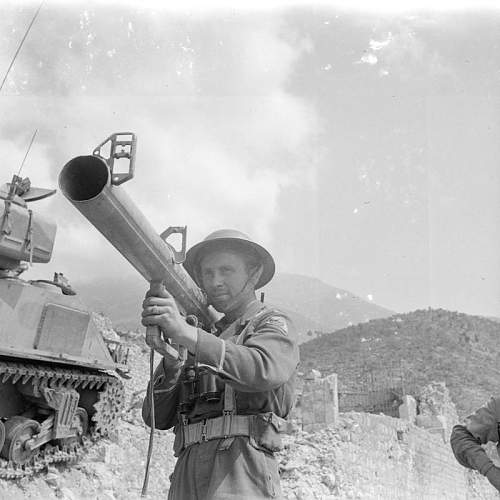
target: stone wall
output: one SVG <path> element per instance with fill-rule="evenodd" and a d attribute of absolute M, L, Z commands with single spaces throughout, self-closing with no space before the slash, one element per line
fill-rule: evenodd
<path fill-rule="evenodd" d="M 302 429 L 309 432 L 323 428 L 326 425 L 330 425 L 336 423 L 338 416 L 338 405 L 337 374 L 332 374 L 321 379 L 320 373 L 315 370 L 311 370 L 304 378 L 300 403 L 297 407 L 298 413 L 295 414 L 299 418 Z"/>
<path fill-rule="evenodd" d="M 299 402 L 292 416 L 295 423 L 293 435 L 286 437 L 287 449 L 281 456 L 282 476 L 287 499 L 296 500 L 342 498 L 412 500 L 416 499 L 463 500 L 480 500 L 500 498 L 488 481 L 478 473 L 464 468 L 455 460 L 449 442 L 449 435 L 458 418 L 455 406 L 444 383 L 434 382 L 423 388 L 414 396 L 403 396 L 399 410 L 400 419 L 380 414 L 351 412 L 338 414 L 337 375 L 322 378 L 319 372 L 312 370 L 303 377 Z M 496 454 L 494 446 L 489 449 L 492 460 Z"/>
<path fill-rule="evenodd" d="M 449 443 L 445 442 L 440 434 L 435 434 L 402 419 L 365 413 L 341 413 L 336 423 L 314 433 L 300 431 L 295 435 L 286 437 L 287 450 L 282 456 L 282 475 L 286 498 L 292 500 L 327 499 L 337 499 L 452 500 L 482 500 L 500 498 L 488 481 L 478 473 L 465 469 L 457 463 L 452 453 Z"/>

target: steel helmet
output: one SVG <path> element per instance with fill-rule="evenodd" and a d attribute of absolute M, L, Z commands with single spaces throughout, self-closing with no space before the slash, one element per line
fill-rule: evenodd
<path fill-rule="evenodd" d="M 229 229 L 221 229 L 211 233 L 202 241 L 196 244 L 187 251 L 184 267 L 193 280 L 200 285 L 198 277 L 198 268 L 201 260 L 209 251 L 219 249 L 223 250 L 225 242 L 229 250 L 235 250 L 237 253 L 237 247 L 251 249 L 259 259 L 263 269 L 261 276 L 255 287 L 257 289 L 262 287 L 268 283 L 272 278 L 275 272 L 275 263 L 273 257 L 265 248 L 251 240 L 249 236 L 244 233 L 237 230 Z"/>

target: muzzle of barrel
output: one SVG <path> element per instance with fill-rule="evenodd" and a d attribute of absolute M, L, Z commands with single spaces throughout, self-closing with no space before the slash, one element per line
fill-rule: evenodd
<path fill-rule="evenodd" d="M 97 197 L 110 182 L 110 172 L 108 166 L 105 161 L 98 157 L 90 155 L 76 157 L 69 161 L 63 168 L 59 176 L 59 184 L 60 188 L 66 197 L 72 201 L 87 201 Z"/>

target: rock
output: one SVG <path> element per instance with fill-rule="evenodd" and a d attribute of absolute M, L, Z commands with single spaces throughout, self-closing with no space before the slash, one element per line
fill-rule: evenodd
<path fill-rule="evenodd" d="M 97 462 L 102 462 L 108 464 L 111 462 L 112 458 L 112 453 L 111 446 L 108 444 L 104 444 L 96 448 L 94 455 L 94 461 Z"/>
<path fill-rule="evenodd" d="M 296 489 L 295 494 L 295 496 L 297 500 L 315 500 L 315 496 L 309 487 L 305 486 L 300 486 Z"/>
<path fill-rule="evenodd" d="M 45 480 L 48 485 L 54 488 L 59 488 L 60 484 L 60 475 L 53 472 L 48 472 L 45 477 Z"/>
<path fill-rule="evenodd" d="M 62 500 L 78 500 L 78 496 L 77 498 L 74 493 L 68 488 L 66 487 L 62 487 L 64 488 L 60 488 L 59 492 Z"/>
<path fill-rule="evenodd" d="M 410 422 L 414 423 L 416 418 L 417 412 L 417 403 L 414 397 L 410 395 L 406 395 L 402 397 L 403 403 L 399 407 L 399 417 Z"/>
<path fill-rule="evenodd" d="M 320 379 L 321 379 L 321 374 L 318 370 L 314 369 L 312 369 L 308 371 L 305 376 L 305 380 L 312 380 L 316 381 Z"/>
<path fill-rule="evenodd" d="M 146 388 L 144 388 L 137 391 L 134 391 L 131 396 L 129 406 L 127 411 L 129 411 L 135 409 L 142 409 L 142 406 L 143 402 L 146 392 Z"/>
<path fill-rule="evenodd" d="M 299 466 L 296 464 L 282 464 L 284 465 L 280 465 L 280 472 L 290 472 L 295 470 L 298 469 Z"/>
<path fill-rule="evenodd" d="M 117 444 L 120 442 L 120 438 L 118 430 L 115 429 L 115 430 L 110 431 L 108 434 L 108 439 L 113 443 Z"/>
<path fill-rule="evenodd" d="M 327 473 L 322 476 L 322 482 L 331 490 L 335 489 L 336 483 L 336 478 L 335 474 L 331 473 Z"/>
<path fill-rule="evenodd" d="M 113 490 L 107 489 L 98 494 L 97 499 L 98 500 L 116 500 Z"/>

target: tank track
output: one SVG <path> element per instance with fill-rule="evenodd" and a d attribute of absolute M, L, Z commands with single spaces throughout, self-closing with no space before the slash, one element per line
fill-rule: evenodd
<path fill-rule="evenodd" d="M 15 383 L 20 380 L 25 384 L 31 380 L 34 385 L 64 385 L 69 388 L 79 388 L 99 389 L 105 382 L 121 382 L 115 376 L 105 372 L 89 371 L 73 368 L 52 367 L 47 365 L 4 361 L 0 361 L 0 377 L 3 383 L 7 382 L 12 378 L 11 383 Z"/>
<path fill-rule="evenodd" d="M 105 436 L 114 429 L 124 406 L 124 389 L 122 381 L 111 373 L 94 371 L 75 368 L 51 367 L 49 365 L 0 361 L 0 380 L 5 383 L 9 381 L 13 384 L 20 381 L 24 384 L 31 383 L 36 386 L 43 387 L 60 387 L 102 390 L 99 394 L 98 400 L 94 405 L 96 411 L 92 417 L 93 424 L 90 434 L 94 439 Z M 52 463 L 73 462 L 79 459 L 91 442 L 89 438 L 85 437 L 82 444 L 73 442 L 70 447 L 48 443 L 40 448 L 27 464 L 18 466 L 0 457 L 0 479 L 19 479 L 23 477 L 30 476 L 42 470 Z"/>
<path fill-rule="evenodd" d="M 51 445 L 51 444 L 44 445 L 40 451 L 34 456 L 28 464 L 18 466 L 6 460 L 0 458 L 0 479 L 6 479 L 13 480 L 34 475 L 36 473 L 41 471 L 53 463 L 69 463 L 76 462 L 84 453 L 88 445 L 88 440 L 85 440 L 84 445 L 78 444 L 73 445 L 71 448 Z"/>

